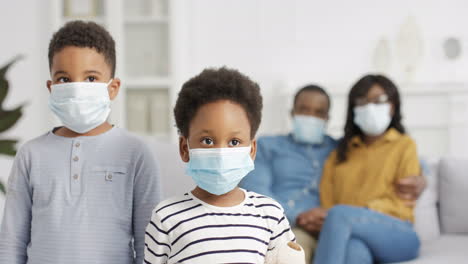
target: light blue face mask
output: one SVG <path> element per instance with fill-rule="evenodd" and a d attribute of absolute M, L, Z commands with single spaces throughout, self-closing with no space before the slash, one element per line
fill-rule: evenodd
<path fill-rule="evenodd" d="M 108 90 L 108 85 L 112 82 L 112 78 L 108 83 L 88 82 L 74 82 L 52 85 L 49 100 L 49 107 L 54 114 L 60 119 L 64 126 L 77 133 L 85 133 L 95 128 L 105 122 L 110 113 L 110 100 Z"/>
<path fill-rule="evenodd" d="M 316 117 L 304 115 L 294 115 L 293 120 L 293 136 L 296 141 L 304 143 L 313 144 L 319 144 L 323 143 L 324 138 L 326 131 L 326 120 L 322 119 Z"/>
<path fill-rule="evenodd" d="M 213 148 L 205 148 L 189 149 L 190 159 L 186 169 L 186 174 L 192 177 L 195 182 L 199 187 L 208 192 L 215 195 L 221 195 L 227 193 L 237 187 L 240 182 L 248 173 L 254 169 L 254 163 L 250 155 L 251 147 Z"/>

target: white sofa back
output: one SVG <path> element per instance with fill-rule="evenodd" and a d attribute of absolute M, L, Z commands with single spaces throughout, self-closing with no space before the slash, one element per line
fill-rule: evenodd
<path fill-rule="evenodd" d="M 428 166 L 427 170 L 424 172 L 427 183 L 427 187 L 417 202 L 415 210 L 415 228 L 419 236 L 422 241 L 430 241 L 440 237 L 440 225 L 438 209 L 439 194 L 438 189 L 438 174 L 440 159 L 436 158 L 426 159 L 428 158 L 422 158 Z"/>
<path fill-rule="evenodd" d="M 468 160 L 449 157 L 445 157 L 441 159 L 427 159 L 430 171 L 425 175 L 428 182 L 428 186 L 420 198 L 415 209 L 415 228 L 423 242 L 433 240 L 437 238 L 442 234 L 455 234 L 468 235 Z"/>
<path fill-rule="evenodd" d="M 429 171 L 425 174 L 428 184 L 426 189 L 418 201 L 415 211 L 415 228 L 423 242 L 433 240 L 439 237 L 441 233 L 463 233 L 468 234 L 468 189 L 468 161 L 450 158 L 431 158 L 425 159 L 429 167 Z M 194 188 L 195 185 L 190 177 L 185 175 L 185 164 L 181 161 L 177 145 L 146 138 L 145 140 L 153 151 L 156 158 L 159 162 L 160 167 L 163 193 L 164 199 L 172 196 L 182 194 Z"/>
<path fill-rule="evenodd" d="M 468 160 L 453 158 L 445 158 L 441 160 L 439 167 L 439 209 L 441 232 L 449 234 L 457 234 L 468 235 Z"/>
<path fill-rule="evenodd" d="M 179 153 L 178 145 L 170 143 L 166 143 L 155 139 L 145 138 L 144 140 L 153 151 L 153 153 L 159 164 L 162 184 L 162 197 L 165 199 L 177 195 L 183 194 L 193 189 L 195 185 L 190 177 L 185 175 L 185 163 L 181 159 Z"/>

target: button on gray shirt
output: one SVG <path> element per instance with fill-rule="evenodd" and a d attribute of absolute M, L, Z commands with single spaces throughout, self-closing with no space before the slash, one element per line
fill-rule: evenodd
<path fill-rule="evenodd" d="M 160 189 L 158 168 L 156 162 L 147 146 L 139 139 L 122 129 L 114 128 L 98 136 L 70 138 L 61 137 L 50 132 L 25 144 L 18 152 L 10 176 L 3 220 L 0 231 L 0 263 L 21 264 L 65 263 L 70 264 L 119 264 L 142 263 L 144 251 L 144 234 L 153 208 L 160 200 Z"/>

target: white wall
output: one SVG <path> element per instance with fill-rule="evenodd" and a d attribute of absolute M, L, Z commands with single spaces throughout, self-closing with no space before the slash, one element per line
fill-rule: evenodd
<path fill-rule="evenodd" d="M 264 117 L 260 133 L 287 133 L 289 125 L 289 111 L 294 90 L 307 83 L 320 83 L 331 92 L 334 102 L 332 112 L 331 133 L 337 136 L 341 134 L 346 103 L 345 96 L 352 84 L 364 74 L 375 70 L 372 63 L 375 47 L 380 39 L 385 38 L 389 43 L 391 59 L 387 74 L 397 82 L 403 95 L 405 123 L 420 146 L 420 153 L 424 155 L 466 154 L 467 144 L 461 135 L 468 132 L 468 120 L 461 125 L 465 128 L 453 130 L 445 120 L 459 119 L 456 113 L 466 112 L 468 88 L 468 31 L 465 25 L 468 25 L 468 2 L 461 0 L 438 1 L 434 0 L 405 0 L 383 1 L 363 0 L 349 1 L 263 0 L 257 1 L 245 0 L 235 1 L 206 0 L 202 1 L 187 1 L 183 16 L 186 21 L 184 49 L 187 55 L 178 63 L 186 66 L 180 76 L 187 78 L 199 72 L 205 67 L 225 65 L 239 69 L 260 83 L 265 103 Z M 396 43 L 401 26 L 409 17 L 413 17 L 419 27 L 423 45 L 423 56 L 411 82 L 406 82 L 405 73 L 396 54 Z M 444 59 L 442 45 L 445 39 L 454 36 L 462 40 L 463 56 L 455 62 Z M 460 97 L 458 107 L 450 107 L 452 97 Z M 427 117 L 430 112 L 439 119 L 424 118 L 425 122 L 420 121 L 421 117 Z M 452 93 L 448 89 L 454 86 L 458 87 Z"/>
<path fill-rule="evenodd" d="M 22 143 L 26 140 L 30 139 L 44 132 L 48 129 L 47 102 L 47 90 L 45 84 L 47 78 L 48 68 L 46 51 L 49 37 L 48 28 L 47 11 L 42 1 L 26 0 L 16 0 L 14 1 L 0 1 L 0 32 L 2 36 L 0 43 L 0 65 L 5 64 L 18 54 L 24 55 L 24 59 L 20 61 L 11 68 L 7 75 L 10 82 L 10 91 L 6 99 L 5 106 L 11 108 L 21 104 L 27 104 L 24 110 L 24 116 L 15 127 L 3 135 L 2 133 L 0 138 L 17 139 Z M 7 180 L 9 171 L 12 164 L 12 158 L 0 156 L 0 179 L 5 182 Z M 3 202 L 0 202 L 0 212 L 3 212 Z M 0 194 L 0 201 L 4 200 L 1 194 Z"/>
<path fill-rule="evenodd" d="M 457 36 L 465 40 L 464 48 L 468 47 L 468 31 L 465 26 L 468 22 L 468 3 L 463 0 L 438 1 L 434 0 L 408 1 L 404 0 L 386 1 L 359 0 L 353 1 L 317 1 L 295 0 L 290 1 L 272 0 L 253 1 L 249 0 L 231 1 L 221 0 L 206 0 L 202 1 L 188 1 L 187 15 L 189 40 L 186 44 L 189 51 L 188 63 L 192 72 L 196 72 L 208 65 L 228 65 L 239 68 L 246 72 L 259 77 L 263 75 L 274 76 L 278 79 L 287 79 L 293 85 L 315 81 L 325 83 L 353 83 L 359 75 L 372 70 L 371 58 L 374 48 L 380 38 L 385 37 L 391 41 L 395 41 L 400 27 L 410 15 L 414 16 L 420 26 L 424 40 L 424 50 L 425 56 L 415 80 L 421 82 L 468 81 L 468 76 L 465 72 L 468 65 L 466 57 L 450 66 L 443 62 L 441 45 L 444 37 Z M 403 75 L 394 57 L 391 74 L 398 80 Z"/>

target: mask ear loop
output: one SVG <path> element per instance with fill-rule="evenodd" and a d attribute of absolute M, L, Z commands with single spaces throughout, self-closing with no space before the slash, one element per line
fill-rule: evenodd
<path fill-rule="evenodd" d="M 190 151 L 189 141 L 187 137 L 186 139 L 187 145 L 188 150 Z"/>
<path fill-rule="evenodd" d="M 108 94 L 109 92 L 109 86 L 112 82 L 112 81 L 115 79 L 111 78 L 106 85 L 107 86 Z M 111 106 L 112 108 L 112 100 L 110 100 Z"/>
<path fill-rule="evenodd" d="M 106 84 L 108 92 L 109 95 L 109 86 L 112 82 L 115 79 L 111 78 L 107 84 Z M 113 107 L 113 102 L 114 101 L 110 100 L 109 99 L 110 103 L 109 107 L 112 109 Z M 106 120 L 106 121 L 110 123 L 110 113 L 108 117 Z"/>

